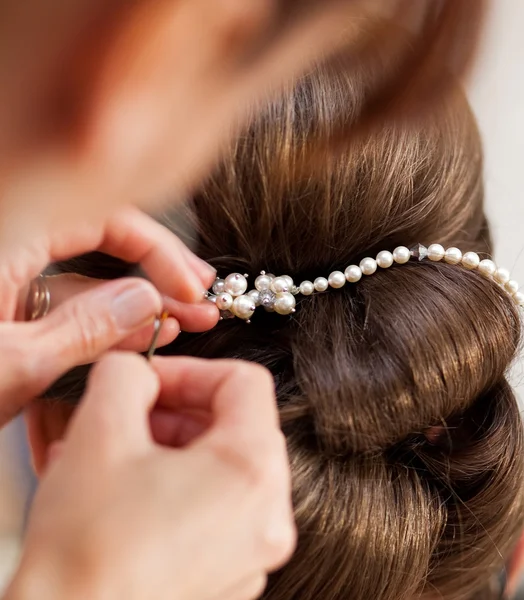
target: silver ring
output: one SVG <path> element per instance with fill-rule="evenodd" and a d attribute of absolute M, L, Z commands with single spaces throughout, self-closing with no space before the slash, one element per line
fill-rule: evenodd
<path fill-rule="evenodd" d="M 26 321 L 33 321 L 44 317 L 49 313 L 51 302 L 51 297 L 50 290 L 47 283 L 45 275 L 41 274 L 40 276 L 31 281 L 26 306 Z"/>

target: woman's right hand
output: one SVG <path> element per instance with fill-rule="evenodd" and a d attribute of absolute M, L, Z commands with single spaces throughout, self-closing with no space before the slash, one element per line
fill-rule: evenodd
<path fill-rule="evenodd" d="M 151 365 L 137 355 L 116 353 L 108 355 L 94 368 L 84 400 L 76 412 L 65 439 L 45 473 L 36 498 L 27 533 L 24 559 L 6 597 L 10 600 L 112 599 L 251 600 L 263 591 L 267 573 L 281 566 L 291 556 L 296 536 L 292 510 L 290 478 L 285 441 L 280 430 L 272 378 L 263 368 L 238 361 L 207 361 L 191 358 L 156 358 Z M 171 446 L 159 445 L 152 438 L 149 415 L 155 405 L 161 407 L 171 434 Z M 180 446 L 185 414 L 205 414 L 210 426 L 184 447 Z"/>

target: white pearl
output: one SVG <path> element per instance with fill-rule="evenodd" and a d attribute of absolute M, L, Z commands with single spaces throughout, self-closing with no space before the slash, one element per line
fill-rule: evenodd
<path fill-rule="evenodd" d="M 289 290 L 291 291 L 294 286 L 294 282 L 292 278 L 288 275 L 283 275 L 285 276 L 282 276 L 287 282 Z"/>
<path fill-rule="evenodd" d="M 351 265 L 346 268 L 345 272 L 345 276 L 348 282 L 353 283 L 355 283 L 359 281 L 362 277 L 362 271 L 359 266 L 355 265 Z"/>
<path fill-rule="evenodd" d="M 258 276 L 255 281 L 255 287 L 258 291 L 263 292 L 269 290 L 271 285 L 272 280 L 271 276 L 267 274 L 263 274 L 263 275 Z"/>
<path fill-rule="evenodd" d="M 312 294 L 315 290 L 314 284 L 310 281 L 306 280 L 301 283 L 300 288 L 300 293 L 305 296 L 308 296 Z"/>
<path fill-rule="evenodd" d="M 260 304 L 260 293 L 257 289 L 249 291 L 247 295 L 251 297 L 256 306 L 259 306 Z"/>
<path fill-rule="evenodd" d="M 288 292 L 292 289 L 289 287 L 288 282 L 285 277 L 276 277 L 271 283 L 270 289 L 275 293 L 279 293 Z"/>
<path fill-rule="evenodd" d="M 363 274 L 368 276 L 373 274 L 376 272 L 377 268 L 377 262 L 372 258 L 368 257 L 363 259 L 360 263 L 360 270 L 361 268 Z"/>
<path fill-rule="evenodd" d="M 254 312 L 256 307 L 253 299 L 248 295 L 242 295 L 234 298 L 233 304 L 231 308 L 231 312 L 236 316 L 242 319 L 247 320 L 252 316 Z"/>
<path fill-rule="evenodd" d="M 461 250 L 455 247 L 451 247 L 446 250 L 444 259 L 446 263 L 450 264 L 455 265 L 459 264 L 462 260 L 462 254 Z"/>
<path fill-rule="evenodd" d="M 511 276 L 509 270 L 508 270 L 504 268 L 498 268 L 494 275 L 494 277 L 495 281 L 501 284 L 505 284 L 509 281 Z"/>
<path fill-rule="evenodd" d="M 212 287 L 212 290 L 215 295 L 217 295 L 224 292 L 225 290 L 225 281 L 222 279 L 217 278 L 214 283 Z"/>
<path fill-rule="evenodd" d="M 478 267 L 480 263 L 480 259 L 477 253 L 473 252 L 466 252 L 462 259 L 462 263 L 467 269 L 472 270 Z"/>
<path fill-rule="evenodd" d="M 493 261 L 488 259 L 483 259 L 480 263 L 478 268 L 482 275 L 489 277 L 493 276 L 497 269 L 496 265 Z"/>
<path fill-rule="evenodd" d="M 329 275 L 328 282 L 331 287 L 337 289 L 341 288 L 345 285 L 346 281 L 345 274 L 340 271 L 334 271 Z"/>
<path fill-rule="evenodd" d="M 291 314 L 294 310 L 296 305 L 296 301 L 294 296 L 290 292 L 277 293 L 274 305 L 274 309 L 278 314 L 285 315 Z"/>
<path fill-rule="evenodd" d="M 520 306 L 524 306 L 524 293 L 520 291 L 513 295 L 513 298 L 516 304 Z"/>
<path fill-rule="evenodd" d="M 234 273 L 227 276 L 225 280 L 225 291 L 235 297 L 242 295 L 247 290 L 248 284 L 246 277 L 238 273 Z"/>
<path fill-rule="evenodd" d="M 509 280 L 505 285 L 505 287 L 506 291 L 512 295 L 513 295 L 519 291 L 519 283 L 515 280 Z"/>
<path fill-rule="evenodd" d="M 217 307 L 221 310 L 226 310 L 230 309 L 233 304 L 233 298 L 231 294 L 224 292 L 217 296 L 216 303 Z"/>
<path fill-rule="evenodd" d="M 430 261 L 436 262 L 440 261 L 444 258 L 445 254 L 445 250 L 443 246 L 439 244 L 433 244 L 428 247 L 428 257 Z"/>
<path fill-rule="evenodd" d="M 327 279 L 323 277 L 319 277 L 315 279 L 314 284 L 315 290 L 318 292 L 323 292 L 327 290 L 329 284 Z"/>
<path fill-rule="evenodd" d="M 391 267 L 394 261 L 393 255 L 391 252 L 387 251 L 382 251 L 380 252 L 379 252 L 376 258 L 377 265 L 382 268 L 387 268 Z"/>
<path fill-rule="evenodd" d="M 410 261 L 411 256 L 410 251 L 406 246 L 400 246 L 394 249 L 393 255 L 394 261 L 398 264 L 404 264 Z"/>

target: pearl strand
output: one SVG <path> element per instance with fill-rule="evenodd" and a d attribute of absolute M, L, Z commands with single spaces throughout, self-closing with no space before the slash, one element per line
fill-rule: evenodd
<path fill-rule="evenodd" d="M 237 317 L 248 322 L 258 306 L 262 306 L 267 312 L 276 312 L 282 315 L 290 315 L 296 312 L 296 295 L 306 296 L 326 292 L 329 288 L 338 289 L 342 288 L 348 283 L 358 283 L 363 277 L 373 275 L 380 269 L 387 269 L 396 264 L 403 265 L 411 260 L 439 262 L 443 261 L 451 265 L 459 265 L 469 270 L 477 270 L 485 277 L 495 282 L 506 291 L 518 306 L 524 307 L 524 292 L 520 291 L 518 282 L 512 279 L 509 270 L 499 267 L 490 259 L 481 260 L 478 254 L 474 252 L 463 253 L 456 247 L 445 248 L 439 244 L 433 244 L 428 247 L 419 244 L 410 249 L 404 246 L 396 247 L 393 252 L 381 251 L 375 258 L 369 257 L 362 259 L 358 265 L 351 264 L 343 271 L 333 271 L 328 278 L 318 276 L 313 282 L 306 280 L 296 286 L 289 275 L 277 276 L 262 271 L 255 281 L 255 288 L 246 293 L 248 287 L 247 276 L 236 273 L 230 274 L 224 279 L 217 278 L 208 297 L 220 310 L 222 319 Z"/>

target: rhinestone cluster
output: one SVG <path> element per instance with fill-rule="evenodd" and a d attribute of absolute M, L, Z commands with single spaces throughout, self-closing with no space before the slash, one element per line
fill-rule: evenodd
<path fill-rule="evenodd" d="M 255 281 L 253 289 L 247 292 L 248 286 L 247 275 L 236 273 L 228 275 L 225 279 L 217 278 L 212 287 L 212 293 L 208 293 L 208 299 L 216 304 L 220 310 L 222 319 L 237 317 L 249 322 L 257 307 L 262 306 L 267 312 L 275 312 L 282 315 L 290 315 L 296 311 L 296 295 L 310 296 L 315 292 L 324 292 L 331 288 L 338 289 L 344 287 L 347 283 L 357 283 L 364 276 L 373 275 L 379 268 L 386 269 L 395 264 L 401 265 L 413 260 L 422 261 L 427 259 L 434 262 L 443 261 L 452 265 L 461 265 L 469 270 L 478 270 L 481 274 L 497 283 L 507 291 L 517 305 L 524 306 L 524 293 L 519 290 L 519 284 L 511 278 L 508 270 L 497 266 L 491 259 L 481 260 L 478 254 L 474 252 L 462 253 L 458 248 L 452 247 L 446 250 L 441 244 L 433 244 L 428 247 L 418 244 L 410 249 L 403 246 L 396 247 L 393 252 L 385 251 L 379 252 L 376 258 L 366 257 L 357 265 L 350 265 L 343 271 L 333 271 L 328 278 L 318 277 L 313 282 L 306 280 L 297 286 L 289 275 L 278 276 L 262 271 Z"/>

